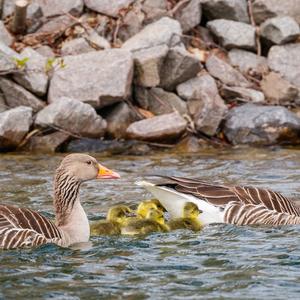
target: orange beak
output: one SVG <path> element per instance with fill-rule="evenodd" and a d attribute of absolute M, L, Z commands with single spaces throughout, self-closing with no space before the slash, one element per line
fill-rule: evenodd
<path fill-rule="evenodd" d="M 97 179 L 116 179 L 120 178 L 120 175 L 118 173 L 111 170 L 99 164 L 98 165 L 99 170 L 97 175 Z"/>

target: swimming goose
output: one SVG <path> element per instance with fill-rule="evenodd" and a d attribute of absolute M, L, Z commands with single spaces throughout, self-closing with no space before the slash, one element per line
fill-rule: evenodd
<path fill-rule="evenodd" d="M 109 209 L 105 220 L 102 220 L 92 223 L 90 227 L 91 236 L 108 235 L 114 235 L 121 234 L 121 229 L 122 225 L 124 225 L 128 219 L 132 219 L 134 217 L 131 217 L 131 216 L 133 212 L 128 206 L 124 205 L 117 205 L 119 206 L 114 206 Z"/>
<path fill-rule="evenodd" d="M 65 247 L 77 243 L 89 241 L 90 229 L 88 219 L 80 203 L 79 192 L 80 187 L 83 182 L 94 179 L 115 179 L 120 177 L 118 173 L 112 171 L 99 164 L 96 159 L 88 155 L 82 154 L 70 154 L 63 159 L 55 174 L 54 183 L 54 205 L 56 217 L 55 223 L 45 217 L 41 214 L 32 210 L 8 205 L 0 205 L 0 249 L 11 249 L 23 247 L 31 247 L 49 243 L 53 243 Z"/>
<path fill-rule="evenodd" d="M 205 182 L 201 180 L 170 176 L 160 176 L 167 180 L 167 183 L 157 184 L 145 181 L 137 182 L 137 185 L 142 186 L 150 192 L 160 201 L 170 214 L 172 218 L 179 218 L 185 203 L 190 202 L 196 203 L 202 212 L 199 218 L 204 225 L 212 223 L 228 223 L 238 225 L 272 225 L 270 226 L 300 224 L 300 208 L 291 200 L 276 192 L 270 190 L 246 186 L 231 186 L 221 185 Z"/>

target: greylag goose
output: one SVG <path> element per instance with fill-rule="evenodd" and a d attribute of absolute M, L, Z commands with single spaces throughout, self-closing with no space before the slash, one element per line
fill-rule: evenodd
<path fill-rule="evenodd" d="M 119 174 L 106 168 L 98 163 L 96 159 L 88 155 L 82 154 L 70 154 L 63 159 L 59 167 L 57 168 L 54 180 L 54 205 L 56 217 L 55 223 L 45 217 L 41 214 L 32 210 L 8 205 L 0 205 L 0 249 L 11 249 L 23 247 L 31 247 L 49 243 L 53 243 L 65 247 L 77 243 L 85 242 L 89 241 L 90 231 L 89 223 L 86 214 L 81 205 L 79 195 L 79 190 L 82 183 L 89 180 L 96 179 L 115 179 L 120 177 Z"/>
<path fill-rule="evenodd" d="M 160 201 L 170 214 L 172 218 L 180 218 L 185 202 L 194 202 L 202 212 L 199 216 L 199 219 L 203 225 L 214 223 L 226 223 L 238 225 L 272 225 L 270 226 L 300 224 L 300 209 L 293 201 L 276 192 L 270 190 L 246 186 L 234 186 L 218 185 L 200 180 L 171 176 L 160 176 L 166 179 L 166 183 L 156 184 L 150 182 L 144 181 L 137 182 L 136 184 L 142 186 L 150 192 Z"/>

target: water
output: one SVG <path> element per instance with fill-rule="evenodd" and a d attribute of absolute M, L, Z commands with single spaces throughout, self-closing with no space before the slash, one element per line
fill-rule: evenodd
<path fill-rule="evenodd" d="M 85 245 L 78 249 L 63 249 L 53 245 L 48 245 L 35 249 L 8 251 L 0 251 L 0 299 L 254 299 L 274 299 L 299 298 L 300 286 L 300 227 L 295 226 L 276 228 L 238 227 L 223 224 L 209 226 L 199 233 L 194 233 L 182 230 L 164 234 L 157 233 L 141 238 L 119 237 L 96 237 L 91 239 L 90 245 Z M 253 149 L 244 148 L 232 150 L 208 150 L 196 155 L 181 155 L 162 153 L 144 157 L 120 157 L 96 157 L 109 167 L 119 171 L 122 177 L 119 181 L 89 182 L 83 186 L 81 196 L 82 201 L 90 219 L 102 218 L 110 205 L 120 203 L 133 204 L 150 196 L 141 188 L 133 185 L 134 181 L 141 179 L 145 173 L 176 174 L 182 176 L 200 177 L 207 180 L 233 184 L 248 184 L 271 188 L 293 198 L 300 194 L 300 152 L 296 149 Z M 2 203 L 12 204 L 29 207 L 44 212 L 47 216 L 52 217 L 52 181 L 53 171 L 61 159 L 60 155 L 53 156 L 11 155 L 0 155 L 0 198 Z"/>

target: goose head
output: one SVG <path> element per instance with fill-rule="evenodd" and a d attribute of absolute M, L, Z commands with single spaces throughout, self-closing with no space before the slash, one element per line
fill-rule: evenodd
<path fill-rule="evenodd" d="M 151 209 L 158 210 L 162 212 L 166 211 L 165 209 L 157 199 L 149 199 L 151 200 L 147 200 L 143 201 L 138 205 L 136 213 L 137 213 L 137 215 L 143 218 L 146 218 L 147 214 Z"/>
<path fill-rule="evenodd" d="M 186 202 L 183 209 L 183 218 L 198 219 L 199 216 L 202 212 L 195 203 L 191 202 Z"/>
<path fill-rule="evenodd" d="M 162 211 L 161 210 L 150 208 L 146 216 L 146 219 L 157 222 L 158 223 L 162 225 L 166 224 L 165 223 L 164 215 Z"/>
<path fill-rule="evenodd" d="M 85 154 L 70 154 L 65 157 L 62 161 L 60 165 L 59 170 L 63 170 L 63 173 L 77 179 L 78 181 L 82 182 L 94 179 L 116 179 L 121 178 L 119 174 L 107 168 L 102 165 L 93 157 L 89 155 Z"/>

